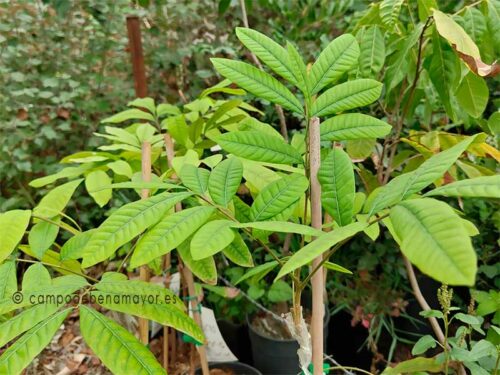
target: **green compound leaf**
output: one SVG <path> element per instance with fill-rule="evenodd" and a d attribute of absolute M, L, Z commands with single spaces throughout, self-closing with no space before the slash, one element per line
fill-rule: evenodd
<path fill-rule="evenodd" d="M 183 242 L 207 221 L 214 212 L 216 208 L 205 206 L 200 206 L 183 210 L 173 214 L 168 214 L 157 224 L 148 231 L 138 242 L 130 263 L 130 267 L 136 267 L 148 263 L 156 258 L 169 252 Z"/>
<path fill-rule="evenodd" d="M 141 317 L 172 327 L 193 337 L 199 341 L 203 341 L 203 334 L 201 330 L 191 318 L 185 313 L 182 301 L 173 292 L 159 285 L 152 285 L 146 282 L 138 281 L 130 281 L 112 280 L 97 284 L 98 291 L 91 293 L 95 297 L 97 303 L 109 309 Z"/>
<path fill-rule="evenodd" d="M 152 353 L 130 333 L 125 329 L 114 321 L 92 309 L 82 305 L 80 308 L 80 327 L 82 335 L 89 346 L 108 368 L 115 374 L 126 374 L 149 375 L 166 374 L 166 372 L 157 361 Z"/>
<path fill-rule="evenodd" d="M 210 172 L 208 169 L 198 168 L 193 165 L 189 164 L 185 164 L 182 168 L 180 175 L 181 180 L 184 185 L 189 189 L 195 193 L 203 195 L 207 191 Z"/>
<path fill-rule="evenodd" d="M 331 141 L 354 140 L 380 138 L 385 136 L 391 131 L 392 127 L 385 122 L 364 114 L 348 113 L 350 114 L 342 114 L 326 120 L 320 125 L 321 141 Z"/>
<path fill-rule="evenodd" d="M 147 199 L 127 204 L 121 207 L 117 210 L 97 228 L 96 232 L 92 236 L 85 249 L 82 265 L 85 268 L 93 265 L 110 257 L 118 248 L 134 238 L 149 227 L 157 223 L 165 214 L 165 213 L 177 203 L 192 195 L 191 193 L 163 193 Z"/>
<path fill-rule="evenodd" d="M 196 232 L 191 241 L 190 246 L 191 254 L 194 260 L 200 260 L 211 256 L 225 249 L 234 239 L 235 234 L 231 227 L 231 221 L 225 220 L 214 220 L 207 223 Z"/>
<path fill-rule="evenodd" d="M 192 272 L 192 273 L 202 281 L 207 284 L 213 285 L 217 284 L 217 270 L 215 262 L 214 257 L 209 257 L 198 260 L 194 260 L 191 255 L 190 246 L 191 239 L 188 239 L 178 246 L 177 250 L 182 259 L 185 264 Z"/>
<path fill-rule="evenodd" d="M 98 291 L 112 295 L 117 295 L 121 292 L 124 297 L 130 298 L 124 302 L 136 300 L 139 296 L 139 303 L 146 303 L 148 299 L 151 295 L 159 302 L 169 301 L 170 306 L 177 308 L 181 311 L 185 311 L 185 307 L 181 299 L 170 290 L 162 286 L 138 280 L 129 280 L 121 278 L 122 274 L 108 273 L 99 283 L 95 284 L 95 287 Z"/>
<path fill-rule="evenodd" d="M 371 79 L 359 79 L 357 80 L 349 81 L 335 86 L 319 96 L 312 106 L 312 116 L 325 116 L 345 111 L 351 109 L 367 105 L 372 103 L 380 97 L 383 85 L 379 82 Z"/>
<path fill-rule="evenodd" d="M 444 173 L 448 170 L 475 139 L 475 136 L 471 136 L 454 146 L 433 156 L 420 165 L 417 169 L 412 172 L 401 175 L 395 178 L 385 185 L 374 200 L 370 210 L 370 215 L 399 202 L 422 190 L 444 175 Z"/>
<path fill-rule="evenodd" d="M 386 55 L 385 52 L 385 47 L 384 36 L 378 26 L 370 26 L 360 30 L 360 31 L 357 35 L 359 42 L 360 49 L 359 64 L 359 69 L 363 77 L 367 77 L 376 76 L 383 67 Z"/>
<path fill-rule="evenodd" d="M 469 237 L 460 217 L 455 213 L 451 207 L 444 203 L 430 198 L 410 200 L 400 203 L 391 209 L 390 216 L 392 224 L 397 236 L 400 240 L 400 247 L 405 256 L 424 273 L 441 282 L 451 285 L 465 285 L 470 286 L 474 284 L 477 267 L 477 258 Z"/>
<path fill-rule="evenodd" d="M 329 84 L 334 82 L 338 79 L 354 65 L 359 56 L 359 47 L 355 38 L 350 34 L 344 34 L 333 40 L 321 53 L 317 60 L 312 67 L 309 76 L 309 91 L 312 96 Z"/>
<path fill-rule="evenodd" d="M 34 208 L 33 213 L 34 215 L 51 218 L 57 215 L 64 210 L 76 189 L 83 180 L 84 179 L 79 179 L 64 184 L 57 187 L 53 189 L 47 194 L 42 198 L 38 205 Z"/>
<path fill-rule="evenodd" d="M 249 222 L 231 224 L 231 227 L 236 228 L 251 228 L 273 232 L 294 233 L 301 234 L 307 236 L 315 236 L 317 237 L 325 233 L 320 230 L 304 225 L 291 222 L 280 221 L 276 221 L 271 221 Z"/>
<path fill-rule="evenodd" d="M 500 175 L 493 176 L 488 176 L 480 177 L 458 181 L 439 187 L 425 194 L 425 196 L 435 196 L 437 195 L 451 197 L 473 197 L 496 198 L 500 198 Z"/>
<path fill-rule="evenodd" d="M 87 231 L 79 233 L 75 235 L 65 242 L 60 251 L 60 261 L 78 259 L 83 257 L 83 252 L 87 244 L 95 231 L 95 228 Z"/>
<path fill-rule="evenodd" d="M 254 267 L 252 256 L 245 242 L 239 233 L 235 233 L 234 240 L 223 250 L 223 254 L 232 262 L 240 266 L 245 267 Z"/>
<path fill-rule="evenodd" d="M 249 28 L 237 27 L 236 30 L 236 34 L 239 40 L 263 62 L 276 73 L 292 83 L 296 82 L 295 74 L 291 66 L 289 57 L 286 50 L 281 46 L 265 35 Z"/>
<path fill-rule="evenodd" d="M 334 148 L 329 153 L 325 160 L 321 164 L 318 174 L 318 179 L 321 185 L 321 200 L 326 210 L 341 227 L 352 222 L 354 204 L 355 190 L 355 181 L 353 165 L 347 153 L 338 148 Z"/>
<path fill-rule="evenodd" d="M 250 214 L 253 221 L 264 221 L 280 214 L 299 200 L 307 189 L 309 185 L 307 178 L 299 174 L 292 174 L 272 182 L 265 187 L 259 194 L 254 201 L 251 207 Z"/>
<path fill-rule="evenodd" d="M 59 306 L 55 304 L 41 304 L 27 309 L 15 316 L 11 318 L 4 323 L 0 325 L 0 348 L 16 337 L 30 329 L 56 312 Z"/>
<path fill-rule="evenodd" d="M 232 201 L 233 196 L 235 195 L 240 185 L 243 174 L 243 166 L 240 160 L 236 157 L 232 157 L 218 164 L 210 174 L 208 185 L 210 195 L 215 203 L 227 207 L 228 203 Z"/>
<path fill-rule="evenodd" d="M 41 259 L 45 253 L 52 245 L 55 241 L 59 232 L 59 228 L 58 226 L 45 221 L 41 221 L 34 225 L 31 229 L 28 236 L 28 240 L 31 251 L 39 258 Z"/>
<path fill-rule="evenodd" d="M 96 170 L 88 174 L 85 179 L 85 186 L 88 192 L 97 204 L 102 207 L 108 203 L 112 196 L 112 189 L 108 187 L 113 183 L 111 179 L 106 172 L 100 170 Z"/>
<path fill-rule="evenodd" d="M 247 91 L 262 99 L 268 100 L 294 112 L 301 114 L 303 111 L 302 105 L 296 97 L 280 82 L 270 75 L 246 63 L 220 58 L 212 58 L 211 60 L 218 72 L 223 76 Z"/>
<path fill-rule="evenodd" d="M 12 210 L 4 213 L 0 214 L 0 263 L 2 263 L 16 248 L 19 243 L 22 239 L 31 219 L 31 210 Z"/>
<path fill-rule="evenodd" d="M 224 150 L 242 158 L 263 162 L 292 165 L 295 164 L 302 164 L 303 160 L 301 154 L 295 148 L 276 137 L 271 137 L 256 131 L 239 131 L 226 133 L 214 139 Z"/>
<path fill-rule="evenodd" d="M 324 234 L 315 240 L 305 246 L 292 255 L 292 256 L 281 269 L 276 278 L 276 280 L 311 262 L 312 260 L 321 255 L 333 246 L 353 236 L 367 227 L 366 223 L 357 222 L 335 229 L 331 232 Z"/>
<path fill-rule="evenodd" d="M 48 345 L 66 317 L 72 309 L 68 308 L 53 315 L 37 324 L 22 336 L 3 353 L 0 357 L 0 373 L 12 375 L 20 374 L 44 348 Z"/>

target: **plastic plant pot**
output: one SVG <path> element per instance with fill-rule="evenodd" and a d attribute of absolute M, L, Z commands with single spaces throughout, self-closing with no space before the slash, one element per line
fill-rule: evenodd
<path fill-rule="evenodd" d="M 214 370 L 216 369 L 221 371 L 220 375 L 262 375 L 262 373 L 256 369 L 246 364 L 238 362 L 226 362 L 222 363 L 209 363 L 209 370 Z M 195 375 L 202 375 L 202 371 L 199 367 L 195 372 Z"/>

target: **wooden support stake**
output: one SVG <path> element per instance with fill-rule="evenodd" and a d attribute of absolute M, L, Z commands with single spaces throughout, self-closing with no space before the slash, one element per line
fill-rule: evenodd
<path fill-rule="evenodd" d="M 129 43 L 129 47 L 132 63 L 135 88 L 135 93 L 137 97 L 142 98 L 147 96 L 147 82 L 146 78 L 141 36 L 140 21 L 139 17 L 135 16 L 127 16 L 127 27 Z"/>
<path fill-rule="evenodd" d="M 147 96 L 147 85 L 142 47 L 140 24 L 140 19 L 136 16 L 127 16 L 127 27 L 129 42 L 129 47 L 133 71 L 135 91 L 136 96 L 142 98 Z M 151 144 L 145 141 L 142 146 L 141 162 L 142 164 L 142 180 L 145 182 L 151 182 Z M 139 332 L 140 340 L 147 346 L 149 342 L 149 324 L 148 320 L 140 318 L 139 321 Z M 150 275 L 147 266 L 140 267 L 140 279 L 144 281 L 149 281 Z M 141 192 L 141 198 L 145 199 L 149 197 L 149 190 L 144 188 Z"/>
<path fill-rule="evenodd" d="M 141 163 L 142 179 L 145 182 L 151 182 L 151 144 L 148 142 L 144 142 L 142 145 Z M 140 339 L 146 346 L 149 342 L 149 323 L 147 319 L 139 318 L 139 331 Z M 140 280 L 148 282 L 150 279 L 150 275 L 149 270 L 147 266 L 140 266 Z M 149 189 L 141 189 L 141 198 L 146 200 L 149 196 Z"/>
<path fill-rule="evenodd" d="M 324 304 L 324 286 L 323 267 L 320 267 L 311 278 L 312 290 L 312 322 L 311 326 L 312 348 L 312 361 L 314 369 L 313 375 L 323 375 L 323 321 L 325 309 Z M 320 150 L 320 125 L 319 118 L 315 117 L 310 120 L 308 137 L 309 139 L 309 157 L 310 181 L 311 221 L 312 227 L 321 230 L 322 222 L 321 189 L 317 176 L 321 161 Z M 312 265 L 312 270 L 316 269 L 322 262 L 322 255 L 313 260 Z"/>

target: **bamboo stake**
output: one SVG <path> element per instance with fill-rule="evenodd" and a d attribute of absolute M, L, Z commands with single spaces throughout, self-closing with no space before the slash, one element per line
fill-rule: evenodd
<path fill-rule="evenodd" d="M 188 267 L 183 267 L 180 265 L 181 270 L 187 285 L 190 299 L 190 307 L 193 314 L 193 318 L 199 327 L 202 328 L 202 324 L 201 315 L 198 309 L 199 304 L 198 300 L 193 299 L 196 295 L 196 293 L 193 275 L 191 271 Z M 164 138 L 168 164 L 171 169 L 172 165 L 172 160 L 174 156 L 174 145 L 172 139 L 169 134 L 165 134 Z M 201 366 L 203 375 L 209 375 L 209 370 L 207 357 L 205 347 L 206 346 L 202 345 L 197 347 L 198 353 L 200 357 Z M 176 212 L 181 211 L 182 207 L 180 203 L 175 206 Z"/>
<path fill-rule="evenodd" d="M 130 53 L 133 70 L 135 93 L 137 97 L 147 97 L 147 85 L 142 47 L 142 43 L 140 25 L 140 19 L 136 16 L 127 16 L 126 22 L 127 26 Z M 142 146 L 141 161 L 142 180 L 146 182 L 151 181 L 151 144 L 145 141 Z M 140 318 L 139 321 L 139 332 L 140 340 L 147 346 L 149 342 L 149 322 L 145 319 Z M 149 281 L 150 276 L 147 266 L 140 267 L 140 279 L 144 281 Z M 149 190 L 144 188 L 141 192 L 141 198 L 145 199 L 149 197 Z"/>
<path fill-rule="evenodd" d="M 151 144 L 147 142 L 142 143 L 141 164 L 142 180 L 145 182 L 151 182 Z M 139 333 L 141 341 L 146 345 L 149 343 L 149 320 L 141 318 L 139 320 Z M 140 280 L 148 282 L 150 279 L 150 274 L 149 270 L 147 266 L 140 266 Z M 147 199 L 149 196 L 149 189 L 141 189 L 141 199 Z"/>
<path fill-rule="evenodd" d="M 324 288 L 323 269 L 321 266 L 314 274 L 311 279 L 312 289 L 312 322 L 311 327 L 313 375 L 323 375 L 323 332 L 324 302 Z M 313 227 L 321 230 L 322 224 L 321 189 L 317 176 L 320 165 L 320 125 L 319 118 L 313 117 L 310 122 L 308 135 L 309 141 L 310 194 L 311 206 L 311 223 Z M 322 255 L 312 261 L 312 270 L 315 270 L 322 262 Z"/>

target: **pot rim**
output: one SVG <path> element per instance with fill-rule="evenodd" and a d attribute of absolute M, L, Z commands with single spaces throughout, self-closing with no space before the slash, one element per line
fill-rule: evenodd
<path fill-rule="evenodd" d="M 209 367 L 221 365 L 230 367 L 232 365 L 236 365 L 240 367 L 254 371 L 255 375 L 262 375 L 262 374 L 259 370 L 252 366 L 242 362 L 238 361 L 233 361 L 231 362 L 210 362 L 208 363 Z M 200 369 L 202 368 L 197 367 L 195 371 Z"/>

